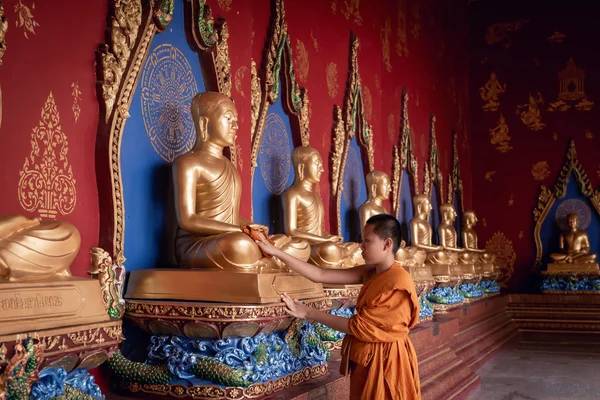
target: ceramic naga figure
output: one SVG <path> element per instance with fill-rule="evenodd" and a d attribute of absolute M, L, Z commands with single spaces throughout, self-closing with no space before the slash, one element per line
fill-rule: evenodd
<path fill-rule="evenodd" d="M 70 267 L 79 250 L 81 240 L 79 231 L 72 224 L 62 221 L 42 221 L 38 218 L 29 218 L 19 215 L 0 216 L 0 281 L 19 281 L 42 280 L 60 277 L 71 277 Z"/>
<path fill-rule="evenodd" d="M 186 268 L 201 268 L 245 271 L 249 272 L 276 271 L 283 267 L 272 258 L 265 257 L 252 237 L 242 231 L 242 227 L 267 232 L 268 228 L 251 222 L 241 217 L 239 211 L 242 186 L 240 176 L 235 166 L 223 153 L 224 148 L 234 144 L 238 127 L 238 115 L 235 104 L 229 97 L 217 92 L 206 92 L 196 95 L 192 101 L 191 110 L 197 136 L 196 144 L 189 152 L 177 158 L 173 166 L 173 176 L 176 214 L 178 225 L 175 249 L 178 266 Z M 284 235 L 275 235 L 270 237 L 276 246 L 300 259 L 307 260 L 310 254 L 310 248 L 308 242 L 299 238 L 293 239 Z"/>
<path fill-rule="evenodd" d="M 315 187 L 320 181 L 323 170 L 323 162 L 320 154 L 316 149 L 306 146 L 301 146 L 294 149 L 292 153 L 292 161 L 295 173 L 295 179 L 292 185 L 283 192 L 284 225 L 286 233 L 292 237 L 307 240 L 311 245 L 310 262 L 324 268 L 347 268 L 363 263 L 360 246 L 358 243 L 343 243 L 343 238 L 326 232 L 324 228 L 324 207 L 320 195 L 316 192 Z"/>

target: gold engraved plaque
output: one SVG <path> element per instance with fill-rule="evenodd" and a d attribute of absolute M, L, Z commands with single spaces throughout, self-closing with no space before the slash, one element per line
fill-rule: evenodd
<path fill-rule="evenodd" d="M 9 321 L 36 318 L 52 318 L 77 314 L 85 301 L 84 297 L 76 287 L 72 286 L 61 286 L 63 287 L 43 288 L 24 288 L 4 289 L 0 291 L 0 313 L 3 321 Z"/>

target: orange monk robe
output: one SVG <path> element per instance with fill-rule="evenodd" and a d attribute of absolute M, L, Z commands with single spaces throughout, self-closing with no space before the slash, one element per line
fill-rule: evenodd
<path fill-rule="evenodd" d="M 351 371 L 351 381 L 350 398 L 364 400 L 410 400 L 421 399 L 421 395 L 416 354 L 408 336 L 409 329 L 417 324 L 419 316 L 419 306 L 414 281 L 401 265 L 395 264 L 380 275 L 373 275 L 363 286 L 357 300 L 356 314 L 349 319 L 350 334 L 345 337 L 342 349 L 342 361 L 341 374 L 347 375 L 349 364 Z"/>

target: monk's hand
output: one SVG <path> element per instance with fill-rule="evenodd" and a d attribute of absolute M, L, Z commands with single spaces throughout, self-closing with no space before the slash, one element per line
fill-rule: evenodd
<path fill-rule="evenodd" d="M 263 252 L 269 255 L 273 256 L 277 256 L 279 249 L 277 249 L 274 245 L 270 243 L 266 237 L 262 232 L 258 231 L 257 233 L 260 239 L 259 240 L 255 240 L 255 243 L 260 247 Z"/>
<path fill-rule="evenodd" d="M 312 308 L 305 305 L 301 302 L 290 297 L 284 292 L 281 296 L 282 301 L 286 304 L 286 312 L 294 317 L 299 318 L 307 318 L 309 312 Z"/>
<path fill-rule="evenodd" d="M 269 228 L 267 226 L 255 223 L 248 224 L 248 226 L 253 229 L 261 232 L 265 234 L 266 235 L 268 234 L 268 230 Z"/>

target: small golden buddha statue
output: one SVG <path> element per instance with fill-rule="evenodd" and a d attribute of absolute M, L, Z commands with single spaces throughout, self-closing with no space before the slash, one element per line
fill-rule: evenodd
<path fill-rule="evenodd" d="M 29 218 L 19 215 L 0 216 L 0 281 L 10 281 L 14 282 L 50 279 L 54 277 L 71 277 L 70 266 L 79 251 L 81 238 L 78 230 L 72 224 L 62 221 L 42 221 L 38 218 Z"/>
<path fill-rule="evenodd" d="M 239 214 L 239 210 L 242 186 L 240 176 L 235 166 L 223 153 L 224 148 L 235 143 L 238 117 L 236 107 L 230 98 L 218 92 L 205 92 L 196 95 L 192 101 L 191 110 L 197 134 L 197 140 L 192 150 L 176 159 L 173 166 L 173 176 L 176 212 L 178 227 L 175 249 L 178 265 L 185 268 L 227 269 L 251 272 L 276 271 L 283 267 L 273 258 L 265 257 L 253 239 L 241 231 L 241 226 L 249 226 L 265 232 L 268 228 L 243 219 Z M 298 239 L 292 239 L 283 235 L 276 235 L 271 237 L 277 247 L 300 259 L 307 261 L 311 251 L 308 242 Z"/>
<path fill-rule="evenodd" d="M 555 268 L 551 263 L 548 267 L 548 270 L 558 269 L 565 270 L 565 267 L 569 270 L 587 270 L 589 269 L 598 270 L 598 266 L 596 263 L 596 254 L 590 253 L 590 243 L 588 235 L 584 230 L 578 229 L 579 217 L 575 214 L 568 214 L 567 219 L 569 230 L 562 233 L 559 238 L 559 246 L 562 253 L 550 253 L 550 257 L 556 264 L 564 264 Z M 585 264 L 580 267 L 576 267 L 577 264 Z M 565 264 L 571 264 L 568 266 L 563 266 Z"/>
<path fill-rule="evenodd" d="M 307 240 L 311 245 L 310 262 L 324 268 L 344 268 L 351 267 L 364 262 L 362 257 L 359 243 L 343 243 L 343 238 L 329 233 L 324 230 L 324 207 L 320 195 L 316 192 L 315 187 L 320 181 L 321 175 L 324 170 L 321 156 L 319 152 L 313 148 L 305 146 L 301 146 L 294 149 L 292 153 L 292 161 L 295 173 L 295 179 L 292 185 L 283 192 L 284 225 L 286 234 L 292 237 Z"/>
<path fill-rule="evenodd" d="M 471 252 L 464 248 L 459 248 L 457 244 L 458 235 L 453 225 L 457 216 L 456 210 L 452 204 L 447 203 L 441 205 L 439 210 L 441 215 L 441 221 L 438 227 L 438 232 L 440 245 L 446 250 L 452 252 L 458 259 L 458 263 L 462 265 L 463 278 L 467 279 L 471 279 L 476 276 L 480 275 L 483 271 L 477 271 L 476 264 L 478 260 L 478 254 L 475 252 Z"/>
<path fill-rule="evenodd" d="M 433 264 L 456 264 L 458 257 L 455 253 L 444 250 L 443 246 L 437 246 L 432 244 L 432 228 L 429 222 L 429 218 L 432 207 L 428 198 L 424 194 L 420 194 L 413 197 L 414 216 L 410 222 L 410 226 L 412 242 L 413 246 L 425 250 L 427 254 L 426 262 Z"/>
<path fill-rule="evenodd" d="M 478 248 L 478 239 L 477 234 L 473 227 L 475 226 L 478 220 L 474 211 L 472 210 L 466 210 L 463 214 L 462 236 L 464 248 L 469 252 L 479 254 L 479 262 L 486 264 L 494 264 L 496 256 L 492 253 Z"/>
<path fill-rule="evenodd" d="M 368 219 L 374 215 L 385 214 L 389 214 L 389 211 L 384 207 L 383 202 L 388 199 L 391 188 L 391 183 L 387 174 L 381 171 L 373 170 L 366 175 L 366 182 L 368 199 L 359 208 L 359 213 L 361 228 L 364 228 Z"/>

